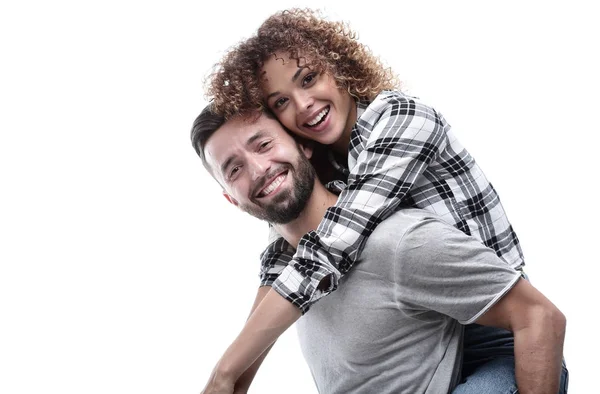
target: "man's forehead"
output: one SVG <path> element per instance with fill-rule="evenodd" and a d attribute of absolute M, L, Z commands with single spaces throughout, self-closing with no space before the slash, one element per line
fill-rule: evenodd
<path fill-rule="evenodd" d="M 291 138 L 287 132 L 277 120 L 269 118 L 265 115 L 261 115 L 256 119 L 249 119 L 238 117 L 229 120 L 222 125 L 209 139 L 206 144 L 205 148 L 207 159 L 212 162 L 211 165 L 215 165 L 224 160 L 237 150 L 250 148 L 253 142 L 265 136 L 277 138 Z"/>
<path fill-rule="evenodd" d="M 250 119 L 239 117 L 229 120 L 216 132 L 221 134 L 221 138 L 226 141 L 233 141 L 240 142 L 244 144 L 250 142 L 260 135 L 279 136 L 288 136 L 287 132 L 279 122 L 262 114 L 256 119 L 251 117 Z"/>

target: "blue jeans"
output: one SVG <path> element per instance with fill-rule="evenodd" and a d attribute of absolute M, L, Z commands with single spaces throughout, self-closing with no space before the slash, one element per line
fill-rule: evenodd
<path fill-rule="evenodd" d="M 475 324 L 465 326 L 463 363 L 462 378 L 458 386 L 454 389 L 453 394 L 518 394 L 515 378 L 514 351 L 514 342 L 512 333 L 506 330 L 492 327 L 487 327 Z M 559 394 L 566 394 L 568 386 L 568 373 L 563 359 Z"/>

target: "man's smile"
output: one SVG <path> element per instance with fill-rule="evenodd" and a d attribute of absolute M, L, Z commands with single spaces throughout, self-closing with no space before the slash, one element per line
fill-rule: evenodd
<path fill-rule="evenodd" d="M 256 192 L 256 198 L 263 198 L 275 192 L 284 181 L 287 177 L 288 171 L 286 170 L 270 180 L 266 184 L 257 194 Z"/>

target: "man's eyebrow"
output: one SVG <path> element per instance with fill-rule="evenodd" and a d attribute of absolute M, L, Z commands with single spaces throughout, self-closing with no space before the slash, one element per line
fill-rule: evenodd
<path fill-rule="evenodd" d="M 264 130 L 259 130 L 259 131 L 252 135 L 245 143 L 246 147 L 248 147 L 251 145 L 257 140 L 263 137 L 267 134 Z M 227 158 L 224 162 L 220 167 L 221 173 L 224 175 L 227 169 L 235 159 L 236 157 L 235 155 L 231 155 L 227 157 Z"/>
<path fill-rule="evenodd" d="M 292 78 L 292 82 L 295 82 L 303 70 L 304 68 L 308 68 L 306 67 L 299 67 L 295 74 L 294 74 Z M 272 97 L 277 95 L 281 93 L 278 91 L 272 93 L 267 96 L 266 101 L 267 101 Z"/>
<path fill-rule="evenodd" d="M 234 161 L 235 157 L 234 155 L 230 155 L 224 162 L 220 167 L 221 174 L 225 174 L 225 172 L 232 162 Z"/>
<path fill-rule="evenodd" d="M 248 147 L 257 140 L 265 136 L 266 134 L 267 133 L 263 130 L 259 130 L 246 141 L 246 147 Z"/>

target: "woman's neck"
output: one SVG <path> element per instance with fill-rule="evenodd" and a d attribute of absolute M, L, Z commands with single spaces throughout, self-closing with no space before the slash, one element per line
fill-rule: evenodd
<path fill-rule="evenodd" d="M 357 102 L 353 100 L 353 105 L 351 105 L 346 124 L 346 126 L 340 138 L 331 145 L 332 150 L 347 159 L 348 154 L 348 150 L 351 138 L 352 129 L 357 121 Z"/>

